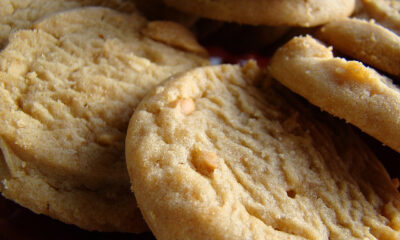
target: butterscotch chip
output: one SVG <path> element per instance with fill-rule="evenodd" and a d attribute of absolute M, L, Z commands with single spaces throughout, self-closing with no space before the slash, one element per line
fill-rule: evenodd
<path fill-rule="evenodd" d="M 137 13 L 125 14 L 104 8 L 81 8 L 53 15 L 35 24 L 32 30 L 22 30 L 11 35 L 10 42 L 0 54 L 0 146 L 5 158 L 0 165 L 1 194 L 38 213 L 42 213 L 89 230 L 138 232 L 146 230 L 130 188 L 129 180 L 124 157 L 124 147 L 125 133 L 129 120 L 137 104 L 147 91 L 173 74 L 196 66 L 208 64 L 209 60 L 153 40 L 140 33 L 149 23 Z"/>
<path fill-rule="evenodd" d="M 321 28 L 317 35 L 322 40 L 332 45 L 335 49 L 364 63 L 386 72 L 390 74 L 400 76 L 400 37 L 391 31 L 371 21 L 367 21 L 356 19 L 344 19 L 329 23 Z"/>
<path fill-rule="evenodd" d="M 213 172 L 218 166 L 217 157 L 214 153 L 198 150 L 196 151 L 195 151 L 193 155 L 192 162 L 195 167 L 197 171 L 201 172 L 204 174 L 209 174 Z"/>
<path fill-rule="evenodd" d="M 179 101 L 179 103 L 181 110 L 183 114 L 188 115 L 192 113 L 195 109 L 195 104 L 192 99 L 188 98 L 187 98 Z"/>
<path fill-rule="evenodd" d="M 179 107 L 182 114 L 187 115 L 191 114 L 195 109 L 195 105 L 194 101 L 190 98 L 182 98 L 184 99 L 180 99 L 176 100 L 169 104 L 170 106 L 174 108 Z"/>
<path fill-rule="evenodd" d="M 390 79 L 365 66 L 357 61 L 348 61 L 342 58 L 334 57 L 331 50 L 313 38 L 308 36 L 294 38 L 278 50 L 271 59 L 270 71 L 276 79 L 320 108 L 353 124 L 398 152 L 400 152 L 400 126 L 397 121 L 400 113 L 400 96 L 399 89 L 392 83 Z"/>
<path fill-rule="evenodd" d="M 349 16 L 354 10 L 355 0 L 326 0 L 322 1 L 318 0 L 306 1 L 278 0 L 258 0 L 254 1 L 238 0 L 215 0 L 211 1 L 197 0 L 163 0 L 166 4 L 181 11 L 212 19 L 226 21 L 249 24 L 256 25 L 279 26 L 285 25 L 288 26 L 305 26 L 309 27 L 323 24 L 336 19 Z"/>
<path fill-rule="evenodd" d="M 276 82 L 265 78 L 265 88 L 261 90 L 250 84 L 263 75 L 254 62 L 250 62 L 244 67 L 229 65 L 196 68 L 172 78 L 148 93 L 139 105 L 130 121 L 126 142 L 126 158 L 134 192 L 145 219 L 157 239 L 309 239 L 400 239 L 400 196 L 387 173 L 368 147 L 352 132 L 350 126 L 336 121 L 328 116 L 310 112 L 309 107 Z M 186 117 L 179 113 L 179 108 L 170 108 L 169 103 L 183 98 L 189 98 L 196 102 L 196 111 Z"/>
<path fill-rule="evenodd" d="M 112 8 L 127 13 L 135 12 L 135 6 L 131 1 L 121 0 L 50 0 L 52 1 L 44 0 L 0 0 L 0 49 L 5 46 L 6 43 L 11 32 L 31 27 L 34 22 L 42 18 L 60 11 L 86 6 L 102 6 Z"/>

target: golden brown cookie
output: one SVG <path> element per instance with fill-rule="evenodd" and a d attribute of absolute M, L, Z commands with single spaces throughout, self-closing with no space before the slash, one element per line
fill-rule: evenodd
<path fill-rule="evenodd" d="M 265 78 L 253 61 L 243 67 L 227 65 L 198 68 L 176 76 L 150 91 L 139 105 L 130 121 L 126 142 L 126 158 L 134 192 L 143 215 L 150 228 L 158 240 L 177 239 L 319 239 L 400 239 L 400 210 L 399 193 L 379 161 L 347 125 L 309 112 L 309 106 L 305 107 L 295 96 L 276 82 L 268 81 L 262 91 L 254 86 Z"/>
<path fill-rule="evenodd" d="M 257 0 L 253 1 L 239 0 L 189 0 L 163 0 L 166 4 L 179 10 L 188 13 L 217 20 L 227 21 L 255 25 L 280 26 L 284 25 L 289 26 L 302 26 L 309 27 L 323 24 L 336 19 L 345 17 L 350 15 L 354 9 L 355 4 L 355 0 L 317 0 L 307 1 L 285 0 Z"/>
<path fill-rule="evenodd" d="M 125 14 L 108 9 L 92 7 L 72 10 L 49 17 L 34 25 L 32 30 L 22 30 L 11 35 L 9 44 L 0 54 L 0 132 L 1 146 L 5 159 L 1 166 L 1 183 L 0 188 L 3 195 L 38 213 L 43 213 L 55 218 L 90 230 L 139 232 L 147 229 L 142 221 L 134 199 L 129 190 L 129 181 L 124 158 L 124 145 L 125 133 L 129 119 L 139 101 L 148 90 L 172 74 L 198 66 L 208 64 L 208 60 L 191 53 L 183 51 L 151 39 L 140 33 L 148 24 L 146 20 L 137 14 Z"/>
<path fill-rule="evenodd" d="M 129 14 L 135 10 L 135 6 L 131 1 L 123 0 L 54 0 L 50 1 L 44 0 L 0 0 L 0 49 L 6 45 L 10 32 L 28 28 L 36 21 L 46 16 L 57 12 L 84 6 L 100 6 L 109 7 Z"/>
<path fill-rule="evenodd" d="M 361 61 L 364 63 L 386 72 L 390 74 L 400 76 L 400 37 L 391 31 L 371 21 L 360 20 L 358 19 L 342 19 L 344 20 L 334 21 L 329 23 L 321 28 L 317 34 L 318 38 L 334 47 L 334 49 L 339 51 L 344 54 Z"/>
<path fill-rule="evenodd" d="M 334 57 L 330 48 L 326 47 L 311 37 L 307 36 L 294 38 L 278 50 L 272 58 L 270 68 L 272 76 L 289 88 L 320 108 L 353 124 L 398 152 L 400 152 L 400 93 L 398 87 L 392 84 L 390 79 L 365 66 L 357 61 L 348 61 L 342 58 Z"/>

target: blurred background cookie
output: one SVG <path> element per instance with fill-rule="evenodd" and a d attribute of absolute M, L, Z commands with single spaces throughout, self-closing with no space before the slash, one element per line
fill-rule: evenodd
<path fill-rule="evenodd" d="M 244 24 L 275 26 L 299 26 L 310 27 L 326 23 L 332 20 L 348 16 L 353 12 L 355 4 L 355 0 L 331 0 L 309 1 L 277 0 L 259 0 L 255 1 L 235 0 L 217 0 L 211 1 L 193 0 L 189 1 L 183 0 L 163 0 L 167 5 L 184 12 L 204 17 L 222 21 L 233 22 Z"/>
<path fill-rule="evenodd" d="M 369 17 L 374 19 L 380 24 L 390 29 L 399 35 L 400 33 L 400 2 L 397 0 L 362 0 L 363 6 L 365 10 Z"/>
<path fill-rule="evenodd" d="M 44 0 L 0 0 L 0 49 L 6 45 L 9 34 L 13 31 L 21 29 L 29 28 L 32 24 L 34 22 L 45 16 L 61 11 L 84 6 L 102 6 L 111 8 L 128 13 L 135 11 L 135 6 L 129 0 L 54 0 L 50 1 Z"/>

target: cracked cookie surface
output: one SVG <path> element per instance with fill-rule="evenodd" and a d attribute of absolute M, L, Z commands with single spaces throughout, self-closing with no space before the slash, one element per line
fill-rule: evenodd
<path fill-rule="evenodd" d="M 313 114 L 291 93 L 276 82 L 267 79 L 251 61 L 243 67 L 228 65 L 198 68 L 176 76 L 149 92 L 139 105 L 130 121 L 126 142 L 126 158 L 134 192 L 145 219 L 157 239 L 367 239 L 399 239 L 399 194 L 391 180 L 378 160 L 348 126 Z M 253 85 L 264 82 L 265 87 L 261 90 Z"/>
<path fill-rule="evenodd" d="M 3 166 L 1 190 L 3 195 L 38 213 L 44 213 L 68 223 L 72 223 L 89 230 L 139 232 L 146 229 L 129 188 L 129 180 L 124 157 L 124 145 L 125 133 L 130 117 L 141 98 L 151 88 L 172 74 L 200 65 L 208 64 L 208 60 L 191 53 L 176 49 L 168 45 L 154 41 L 140 32 L 147 26 L 147 21 L 138 14 L 125 14 L 104 8 L 89 7 L 68 11 L 54 15 L 35 24 L 32 30 L 22 30 L 13 34 L 8 45 L 0 54 L 0 135 L 2 151 L 7 152 Z M 28 179 L 33 179 L 39 189 L 17 186 L 24 186 Z M 59 204 L 68 198 L 67 204 Z"/>

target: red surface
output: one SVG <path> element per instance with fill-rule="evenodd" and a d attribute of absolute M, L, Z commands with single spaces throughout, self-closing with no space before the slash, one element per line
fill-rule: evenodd
<path fill-rule="evenodd" d="M 242 64 L 248 60 L 252 59 L 257 61 L 258 65 L 262 68 L 267 66 L 269 62 L 269 57 L 265 56 L 262 56 L 254 52 L 243 54 L 232 54 L 219 47 L 208 47 L 207 49 L 211 58 L 216 58 L 220 59 L 221 63 Z"/>

